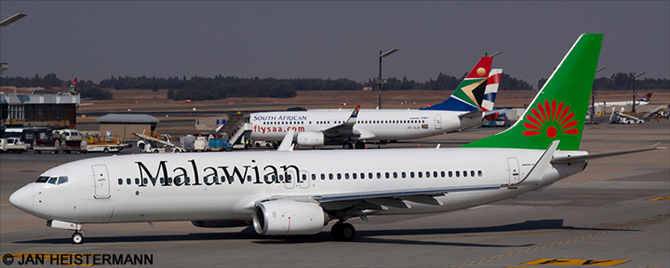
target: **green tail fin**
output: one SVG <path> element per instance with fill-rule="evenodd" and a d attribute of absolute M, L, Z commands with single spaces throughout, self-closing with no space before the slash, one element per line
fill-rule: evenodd
<path fill-rule="evenodd" d="M 527 109 L 517 122 L 510 128 L 500 133 L 466 144 L 460 147 L 540 149 L 545 150 L 555 140 L 561 140 L 558 150 L 579 150 L 587 109 L 603 38 L 603 34 L 582 34 L 574 44 Z"/>

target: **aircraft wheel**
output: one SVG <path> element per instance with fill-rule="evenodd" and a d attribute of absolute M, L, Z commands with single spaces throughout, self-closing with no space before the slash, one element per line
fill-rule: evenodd
<path fill-rule="evenodd" d="M 38 154 L 40 152 L 38 150 L 34 150 L 34 154 Z"/>
<path fill-rule="evenodd" d="M 353 147 L 354 146 L 350 143 L 348 142 L 343 144 L 343 149 L 352 149 Z"/>
<path fill-rule="evenodd" d="M 350 241 L 354 239 L 356 233 L 355 229 L 352 224 L 346 223 L 341 223 L 337 222 L 331 229 L 331 234 L 333 238 L 337 241 Z"/>
<path fill-rule="evenodd" d="M 365 147 L 365 143 L 363 142 L 356 142 L 355 147 L 357 149 L 364 149 Z"/>
<path fill-rule="evenodd" d="M 109 153 L 109 149 L 108 148 L 104 148 L 103 152 L 105 153 Z"/>
<path fill-rule="evenodd" d="M 75 232 L 72 236 L 72 243 L 75 244 L 81 244 L 83 241 L 83 234 L 82 234 L 79 232 Z"/>

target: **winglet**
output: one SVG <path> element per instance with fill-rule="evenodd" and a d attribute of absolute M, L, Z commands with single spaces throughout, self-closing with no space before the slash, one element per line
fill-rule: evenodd
<path fill-rule="evenodd" d="M 355 124 L 357 119 L 358 114 L 360 109 L 360 105 L 357 105 L 355 109 L 354 109 L 352 113 L 345 124 Z"/>
<path fill-rule="evenodd" d="M 552 159 L 554 154 L 555 153 L 560 142 L 560 140 L 554 140 L 549 147 L 543 154 L 537 162 L 533 167 L 527 176 L 516 184 L 521 184 L 527 181 L 531 183 L 536 183 L 542 180 L 543 176 L 547 169 L 551 164 Z"/>
<path fill-rule="evenodd" d="M 293 141 L 294 131 L 293 129 L 290 129 L 286 134 L 280 145 L 277 150 L 278 151 L 292 151 L 293 149 L 293 144 L 292 146 Z"/>

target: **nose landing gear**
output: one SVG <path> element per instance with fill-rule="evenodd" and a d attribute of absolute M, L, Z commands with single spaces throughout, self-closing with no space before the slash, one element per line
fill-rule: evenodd
<path fill-rule="evenodd" d="M 354 239 L 356 231 L 355 230 L 354 226 L 348 223 L 345 223 L 341 221 L 339 221 L 331 227 L 331 234 L 334 240 L 339 241 L 350 241 Z"/>

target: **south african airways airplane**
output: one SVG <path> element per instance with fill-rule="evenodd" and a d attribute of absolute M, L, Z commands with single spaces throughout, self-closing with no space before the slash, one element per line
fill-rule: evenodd
<path fill-rule="evenodd" d="M 253 113 L 249 116 L 252 127 L 250 138 L 254 140 L 273 141 L 281 141 L 289 130 L 294 130 L 294 139 L 299 146 L 316 147 L 328 145 L 342 145 L 344 149 L 354 148 L 361 149 L 365 147 L 366 142 L 377 141 L 389 141 L 422 138 L 482 125 L 486 120 L 491 121 L 497 117 L 497 113 L 492 111 L 502 70 L 498 69 L 491 70 L 492 57 L 482 57 L 449 98 L 442 103 L 422 109 L 367 109 L 359 110 L 360 106 L 353 110 L 320 110 L 267 112 Z"/>
<path fill-rule="evenodd" d="M 370 150 L 317 150 L 293 151 L 291 143 L 294 130 L 288 130 L 278 151 L 222 153 L 190 153 L 116 156 L 90 158 L 61 165 L 45 171 L 37 179 L 14 192 L 8 199 L 11 204 L 21 210 L 46 220 L 47 226 L 72 230 L 72 243 L 83 243 L 82 225 L 132 222 L 189 221 L 199 227 L 252 226 L 259 235 L 306 235 L 319 233 L 328 222 L 337 221 L 330 231 L 335 240 L 350 240 L 355 238 L 355 228 L 346 220 L 356 217 L 367 219 L 367 215 L 434 213 L 462 209 L 485 204 L 541 189 L 585 169 L 590 159 L 656 149 L 652 148 L 593 154 L 579 150 L 589 98 L 602 42 L 602 34 L 582 34 L 574 44 L 520 119 L 513 126 L 498 134 L 455 148 L 425 148 Z"/>

